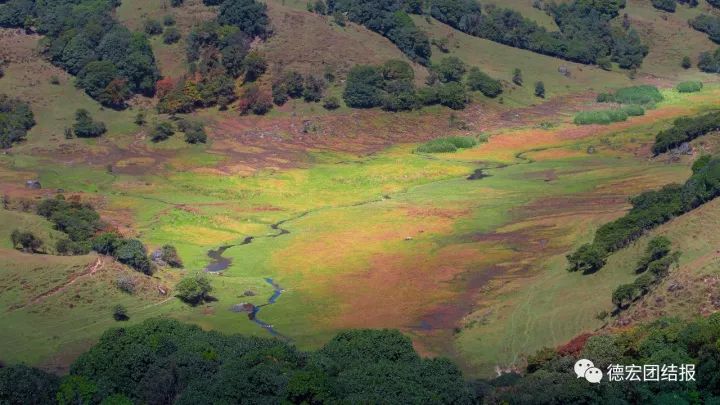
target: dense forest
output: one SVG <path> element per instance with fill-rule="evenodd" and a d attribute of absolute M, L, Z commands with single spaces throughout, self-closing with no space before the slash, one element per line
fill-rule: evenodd
<path fill-rule="evenodd" d="M 636 31 L 628 25 L 621 28 L 612 26 L 610 22 L 625 5 L 624 0 L 607 0 L 601 1 L 579 0 L 568 3 L 548 4 L 546 11 L 553 17 L 559 28 L 559 32 L 550 32 L 533 21 L 524 17 L 516 11 L 499 7 L 489 6 L 482 10 L 479 4 L 472 0 L 433 0 L 430 4 L 430 13 L 434 18 L 468 34 L 515 47 L 576 62 L 588 64 L 605 64 L 610 61 L 617 62 L 621 68 L 638 68 L 648 52 L 648 47 L 642 43 Z"/>
<path fill-rule="evenodd" d="M 68 376 L 61 379 L 23 366 L 0 368 L 0 402 L 14 404 L 53 403 L 56 398 L 59 403 L 108 404 L 143 403 L 149 404 L 246 403 L 323 403 L 327 402 L 362 403 L 472 403 L 473 394 L 455 365 L 445 359 L 423 359 L 414 350 L 410 339 L 394 330 L 359 330 L 340 333 L 316 352 L 302 352 L 281 340 L 206 332 L 198 327 L 163 319 L 151 319 L 139 325 L 108 330 L 94 347 L 75 361 Z"/>
<path fill-rule="evenodd" d="M 160 76 L 147 38 L 143 33 L 131 32 L 124 26 L 115 21 L 112 15 L 113 11 L 120 3 L 116 0 L 11 0 L 0 5 L 0 27 L 23 27 L 29 31 L 36 31 L 44 36 L 40 44 L 42 52 L 54 63 L 77 77 L 77 85 L 105 106 L 123 108 L 128 98 L 134 93 L 154 95 L 155 85 Z"/>
<path fill-rule="evenodd" d="M 493 379 L 466 380 L 456 366 L 446 359 L 423 359 L 414 351 L 410 339 L 393 330 L 358 330 L 339 333 L 316 352 L 303 352 L 280 340 L 207 332 L 197 327 L 165 319 L 152 319 L 138 325 L 108 330 L 94 347 L 75 361 L 68 376 L 60 377 L 22 365 L 0 367 L 0 402 L 8 404 L 101 404 L 288 403 L 386 403 L 458 404 L 659 403 L 666 404 L 715 403 L 720 395 L 720 381 L 717 370 L 720 365 L 720 350 L 715 343 L 720 337 L 720 315 L 714 315 L 691 322 L 665 318 L 620 332 L 579 336 L 563 346 L 543 349 L 528 357 L 525 370 L 503 374 Z M 610 381 L 607 372 L 610 365 L 633 367 L 638 364 L 680 367 L 686 364 L 695 365 L 693 372 L 669 381 L 658 375 L 658 382 Z M 606 374 L 601 384 L 591 384 L 573 373 L 573 364 L 580 358 L 589 359 Z"/>

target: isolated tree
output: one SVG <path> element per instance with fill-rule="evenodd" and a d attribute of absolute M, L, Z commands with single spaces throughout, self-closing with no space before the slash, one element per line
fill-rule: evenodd
<path fill-rule="evenodd" d="M 534 92 L 535 96 L 542 98 L 546 97 L 545 96 L 545 87 L 543 82 L 542 81 L 538 81 L 535 85 L 535 90 Z"/>
<path fill-rule="evenodd" d="M 148 275 L 152 275 L 154 268 L 147 256 L 147 252 L 142 242 L 136 239 L 128 239 L 122 241 L 114 252 L 114 256 L 118 261 L 131 267 L 136 270 Z"/>
<path fill-rule="evenodd" d="M 692 67 L 692 62 L 690 57 L 688 56 L 684 56 L 682 59 L 681 63 L 681 67 L 686 70 Z"/>
<path fill-rule="evenodd" d="M 522 86 L 523 84 L 523 79 L 522 72 L 519 68 L 515 68 L 513 72 L 512 81 L 515 85 Z"/>
<path fill-rule="evenodd" d="M 192 305 L 196 305 L 201 303 L 209 298 L 209 293 L 212 292 L 212 287 L 208 279 L 203 275 L 195 274 L 197 275 L 190 276 L 183 279 L 176 285 L 176 296 L 184 302 Z"/>
<path fill-rule="evenodd" d="M 73 126 L 73 130 L 76 136 L 83 138 L 98 137 L 106 132 L 106 128 L 104 123 L 95 121 L 92 119 L 88 111 L 84 109 L 78 109 L 75 114 L 75 123 Z"/>
<path fill-rule="evenodd" d="M 129 319 L 129 316 L 128 316 L 126 307 L 120 304 L 118 304 L 113 307 L 113 314 L 112 312 L 113 318 L 117 321 L 125 321 Z"/>

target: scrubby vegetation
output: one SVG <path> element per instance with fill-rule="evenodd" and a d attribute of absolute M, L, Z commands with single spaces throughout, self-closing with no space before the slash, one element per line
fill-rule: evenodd
<path fill-rule="evenodd" d="M 483 385 L 486 390 L 485 403 L 533 404 L 582 403 L 612 403 L 629 401 L 639 403 L 712 403 L 718 400 L 717 364 L 720 360 L 720 351 L 715 344 L 720 336 L 720 314 L 716 314 L 690 322 L 669 318 L 663 318 L 651 323 L 608 334 L 597 334 L 588 338 L 578 339 L 557 349 L 546 348 L 528 358 L 527 375 L 521 376 L 516 374 L 504 375 Z M 678 373 L 682 364 L 695 364 L 693 381 L 670 381 L 654 382 L 624 381 L 607 383 L 607 371 L 610 364 L 629 365 L 676 365 Z M 585 358 L 590 360 L 606 374 L 602 383 L 590 388 L 584 378 L 577 378 L 572 371 L 575 361 Z"/>
<path fill-rule="evenodd" d="M 713 158 L 696 168 L 691 177 L 682 185 L 668 185 L 659 190 L 645 192 L 631 199 L 632 207 L 628 213 L 619 219 L 601 226 L 596 232 L 592 243 L 583 245 L 575 252 L 567 256 L 569 264 L 568 271 L 580 271 L 584 273 L 592 273 L 603 267 L 606 257 L 611 253 L 626 246 L 647 231 L 677 216 L 688 212 L 720 195 L 720 158 Z"/>
<path fill-rule="evenodd" d="M 29 104 L 17 99 L 11 98 L 6 95 L 0 94 L 0 149 L 8 148 L 14 143 L 24 140 L 28 132 L 35 124 L 34 116 Z"/>
<path fill-rule="evenodd" d="M 82 138 L 94 138 L 100 136 L 106 132 L 106 127 L 104 122 L 94 121 L 87 110 L 83 109 L 78 109 L 75 114 L 75 122 L 72 129 L 75 136 Z"/>
<path fill-rule="evenodd" d="M 69 2 L 64 0 L 39 1 L 31 0 L 11 0 L 0 4 L 0 27 L 24 27 L 38 32 L 44 36 L 40 43 L 40 49 L 51 61 L 77 77 L 77 85 L 102 104 L 115 108 L 122 108 L 131 94 L 138 93 L 150 96 L 154 94 L 159 74 L 148 40 L 143 33 L 133 33 L 113 19 L 113 10 L 121 3 L 108 0 L 78 0 Z"/>
<path fill-rule="evenodd" d="M 549 32 L 532 20 L 524 17 L 516 11 L 499 7 L 488 7 L 483 11 L 477 2 L 470 0 L 432 0 L 430 4 L 430 14 L 435 18 L 465 33 L 487 39 L 507 45 L 586 64 L 593 64 L 604 58 L 609 57 L 623 68 L 635 68 L 640 66 L 648 51 L 648 47 L 642 43 L 636 31 L 632 28 L 622 29 L 612 29 L 610 22 L 625 5 L 625 1 L 594 1 L 578 0 L 566 3 L 548 3 L 546 10 L 554 19 L 561 31 Z"/>
<path fill-rule="evenodd" d="M 703 87 L 703 83 L 699 81 L 687 81 L 679 83 L 676 87 L 677 91 L 683 93 L 688 93 L 701 91 Z"/>
<path fill-rule="evenodd" d="M 101 254 L 113 256 L 118 261 L 146 274 L 152 274 L 154 267 L 148 257 L 145 247 L 138 239 L 126 239 L 114 232 L 103 231 L 108 228 L 91 205 L 82 203 L 75 199 L 67 201 L 61 194 L 58 197 L 44 200 L 38 204 L 36 212 L 54 224 L 55 229 L 66 234 L 67 238 L 61 239 L 55 247 L 58 254 L 73 255 L 86 254 L 93 250 Z"/>
<path fill-rule="evenodd" d="M 694 139 L 710 132 L 720 130 L 720 112 L 714 112 L 694 117 L 682 117 L 675 120 L 672 127 L 662 131 L 657 134 L 653 147 L 653 151 L 656 155 L 670 150 Z"/>
<path fill-rule="evenodd" d="M 448 153 L 457 151 L 458 149 L 469 148 L 477 145 L 477 140 L 471 137 L 455 136 L 444 137 L 431 140 L 419 146 L 416 150 L 416 152 L 423 153 Z"/>
<path fill-rule="evenodd" d="M 47 403 L 56 397 L 80 399 L 82 403 L 249 403 L 472 403 L 474 394 L 455 365 L 445 359 L 423 359 L 414 350 L 411 340 L 394 330 L 362 330 L 341 332 L 316 352 L 302 352 L 281 340 L 220 334 L 167 319 L 152 319 L 138 325 L 108 330 L 94 347 L 75 361 L 68 375 L 59 384 L 57 377 L 23 366 L 16 366 L 0 369 L 0 401 L 14 400 L 18 403 Z"/>
<path fill-rule="evenodd" d="M 617 310 L 625 309 L 634 301 L 640 298 L 649 292 L 653 286 L 660 282 L 667 275 L 672 264 L 677 262 L 680 254 L 677 252 L 670 254 L 671 250 L 671 242 L 666 237 L 661 236 L 653 238 L 649 241 L 644 254 L 639 261 L 636 268 L 636 272 L 641 275 L 631 283 L 618 286 L 612 295 L 612 301 L 616 306 Z"/>
<path fill-rule="evenodd" d="M 11 238 L 12 247 L 21 249 L 25 252 L 32 253 L 38 253 L 43 246 L 44 242 L 34 234 L 29 231 L 21 231 L 16 229 L 12 231 L 10 238 Z"/>

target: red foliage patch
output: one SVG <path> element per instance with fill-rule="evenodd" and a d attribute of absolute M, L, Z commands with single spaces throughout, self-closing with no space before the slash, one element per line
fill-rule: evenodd
<path fill-rule="evenodd" d="M 589 338 L 594 335 L 590 333 L 584 333 L 579 335 L 572 339 L 564 345 L 557 347 L 557 353 L 563 356 L 572 355 L 576 355 L 580 353 L 584 347 Z"/>

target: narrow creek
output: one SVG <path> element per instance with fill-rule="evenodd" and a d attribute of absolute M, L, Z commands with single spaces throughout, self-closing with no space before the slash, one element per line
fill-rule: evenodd
<path fill-rule="evenodd" d="M 269 332 L 273 336 L 286 340 L 290 339 L 276 331 L 272 325 L 258 318 L 258 314 L 262 308 L 276 303 L 285 290 L 271 278 L 267 277 L 263 279 L 273 288 L 273 292 L 265 304 L 257 305 L 249 304 L 240 312 L 247 312 L 250 320 Z M 207 252 L 207 256 L 212 260 L 205 268 L 204 271 L 210 273 L 217 273 L 228 269 L 232 263 L 232 259 L 224 256 L 224 252 L 233 247 L 251 244 L 256 237 L 254 236 L 247 236 L 241 243 L 221 246 L 216 249 L 212 249 Z M 268 235 L 268 237 L 276 237 L 290 233 L 287 229 L 279 227 L 290 219 L 287 219 L 270 225 L 271 229 L 279 232 L 276 234 Z M 298 218 L 307 214 L 303 212 Z"/>

